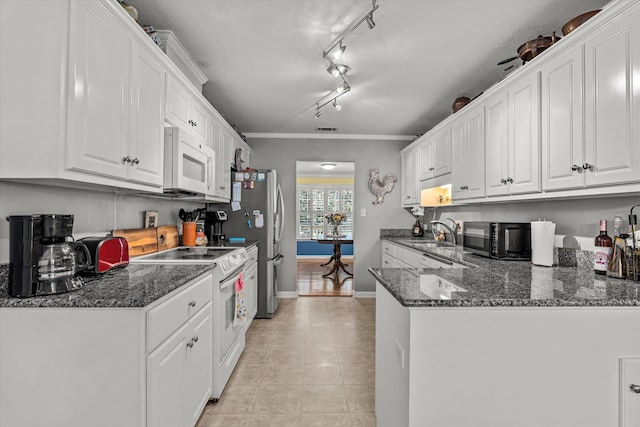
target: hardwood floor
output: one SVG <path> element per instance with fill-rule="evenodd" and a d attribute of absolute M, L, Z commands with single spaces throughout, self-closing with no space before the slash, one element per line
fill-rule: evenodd
<path fill-rule="evenodd" d="M 297 284 L 299 296 L 344 296 L 349 297 L 353 295 L 353 278 L 340 270 L 337 275 L 333 274 L 330 278 L 321 276 L 330 271 L 331 266 L 320 266 L 326 262 L 328 257 L 323 258 L 303 259 L 297 260 Z M 343 260 L 348 266 L 349 270 L 353 272 L 353 265 L 352 260 Z"/>

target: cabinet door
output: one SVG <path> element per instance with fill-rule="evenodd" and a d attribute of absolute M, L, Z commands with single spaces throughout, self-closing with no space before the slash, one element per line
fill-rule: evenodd
<path fill-rule="evenodd" d="M 161 186 L 163 182 L 164 100 L 166 73 L 163 67 L 149 51 L 144 46 L 134 46 L 132 60 L 132 128 L 129 155 L 132 160 L 129 164 L 130 166 L 129 179 L 143 183 Z"/>
<path fill-rule="evenodd" d="M 486 196 L 508 194 L 506 178 L 507 178 L 507 117 L 506 113 L 507 109 L 507 96 L 506 91 L 501 91 L 485 101 L 486 158 Z"/>
<path fill-rule="evenodd" d="M 220 136 L 221 146 L 220 152 L 221 158 L 220 166 L 221 168 L 219 186 L 219 196 L 229 200 L 231 196 L 231 166 L 234 154 L 232 138 L 222 129 L 221 130 Z"/>
<path fill-rule="evenodd" d="M 584 174 L 582 170 L 583 158 L 583 99 L 582 95 L 583 71 L 583 48 L 580 44 L 544 65 L 541 71 L 542 132 L 541 139 L 542 161 L 542 190 L 564 189 L 584 186 Z"/>
<path fill-rule="evenodd" d="M 414 205 L 419 202 L 418 189 L 418 152 L 416 148 L 411 150 L 402 152 L 401 156 L 402 194 L 402 206 L 408 206 Z"/>
<path fill-rule="evenodd" d="M 192 97 L 191 104 L 190 116 L 191 122 L 191 126 L 194 134 L 199 137 L 207 141 L 208 137 L 209 125 L 211 121 L 211 114 L 206 106 L 196 99 Z"/>
<path fill-rule="evenodd" d="M 508 88 L 508 106 L 509 110 L 508 125 L 509 132 L 508 137 L 508 174 L 507 178 L 509 193 L 514 194 L 540 191 L 540 139 L 539 135 L 540 119 L 539 100 L 540 96 L 539 85 L 539 73 L 534 73 L 529 76 L 520 79 Z"/>
<path fill-rule="evenodd" d="M 481 107 L 475 107 L 473 112 L 468 113 L 466 122 L 467 126 L 466 151 L 468 160 L 467 165 L 467 178 L 465 198 L 485 197 L 485 124 L 484 109 Z"/>
<path fill-rule="evenodd" d="M 166 110 L 166 120 L 173 125 L 190 131 L 191 129 L 190 120 L 190 108 L 191 96 L 185 86 L 175 78 L 169 75 L 167 79 L 167 93 L 165 110 Z"/>
<path fill-rule="evenodd" d="M 429 138 L 421 143 L 418 149 L 419 179 L 420 181 L 428 179 L 433 177 L 434 170 L 433 163 L 433 139 Z"/>
<path fill-rule="evenodd" d="M 431 155 L 432 155 L 432 172 L 431 177 L 435 177 L 450 173 L 452 169 L 451 162 L 451 149 L 450 128 L 446 127 L 435 134 L 433 138 Z"/>
<path fill-rule="evenodd" d="M 468 180 L 468 167 L 469 159 L 468 150 L 467 123 L 465 117 L 458 117 L 459 120 L 452 124 L 451 129 L 451 141 L 453 154 L 452 165 L 453 176 L 452 177 L 452 193 L 455 200 L 464 198 L 466 192 L 465 190 Z"/>
<path fill-rule="evenodd" d="M 188 324 L 184 324 L 180 329 L 169 338 L 147 357 L 147 421 L 149 426 L 160 427 L 173 427 L 184 426 L 185 415 L 185 396 L 187 376 L 187 365 L 188 349 L 187 344 L 192 339 L 188 334 Z"/>
<path fill-rule="evenodd" d="M 196 423 L 204 407 L 212 394 L 212 372 L 213 366 L 212 343 L 213 339 L 212 330 L 212 306 L 210 301 L 206 306 L 189 321 L 189 328 L 190 332 L 187 335 L 188 342 L 194 345 L 187 347 L 188 359 L 188 365 L 187 398 L 185 416 L 186 416 L 185 427 L 193 427 Z"/>
<path fill-rule="evenodd" d="M 113 14 L 100 2 L 72 2 L 72 32 L 70 48 L 72 83 L 69 88 L 69 137 L 66 155 L 66 168 L 89 172 L 124 179 L 128 176 L 130 165 L 122 160 L 127 156 L 129 143 L 130 69 L 131 36 Z"/>
<path fill-rule="evenodd" d="M 640 121 L 639 117 L 640 103 L 640 7 L 591 34 L 585 42 L 585 137 L 586 146 L 585 161 L 591 167 L 585 173 L 587 185 L 609 184 L 636 181 L 640 179 L 640 150 L 637 145 L 640 140 Z"/>
<path fill-rule="evenodd" d="M 484 140 L 484 110 L 481 106 L 474 109 L 470 107 L 451 127 L 452 165 L 453 194 L 456 199 L 462 199 L 480 197 L 485 195 L 485 160 L 484 151 L 485 147 Z"/>

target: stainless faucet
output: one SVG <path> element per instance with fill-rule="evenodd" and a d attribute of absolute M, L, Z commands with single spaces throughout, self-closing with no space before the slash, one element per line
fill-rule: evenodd
<path fill-rule="evenodd" d="M 452 238 L 454 245 L 457 245 L 458 241 L 457 240 L 457 234 L 450 226 L 443 222 L 438 220 L 433 220 L 429 222 L 432 226 L 436 224 L 439 224 L 445 227 L 452 237 Z M 435 231 L 433 227 L 432 228 L 432 232 L 435 239 Z"/>

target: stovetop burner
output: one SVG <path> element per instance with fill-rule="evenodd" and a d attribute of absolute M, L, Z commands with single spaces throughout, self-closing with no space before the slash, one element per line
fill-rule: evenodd
<path fill-rule="evenodd" d="M 182 263 L 216 263 L 222 272 L 225 275 L 239 267 L 249 258 L 245 248 L 229 247 L 214 247 L 204 246 L 202 247 L 179 247 L 172 249 L 132 258 L 129 262 L 134 263 L 161 264 Z"/>

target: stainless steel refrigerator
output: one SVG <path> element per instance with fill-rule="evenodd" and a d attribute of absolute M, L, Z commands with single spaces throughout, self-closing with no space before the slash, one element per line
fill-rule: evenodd
<path fill-rule="evenodd" d="M 283 210 L 283 198 L 278 173 L 274 170 L 259 170 L 255 172 L 250 172 L 243 177 L 244 181 L 233 181 L 236 186 L 235 192 L 240 191 L 240 209 L 234 212 L 229 204 L 211 204 L 209 210 L 221 209 L 226 211 L 228 219 L 223 225 L 223 231 L 227 238 L 234 237 L 243 237 L 248 241 L 258 241 L 258 305 L 257 318 L 272 318 L 278 307 L 279 301 L 277 296 L 279 269 L 284 259 L 281 253 L 281 247 L 280 243 L 284 225 Z"/>

